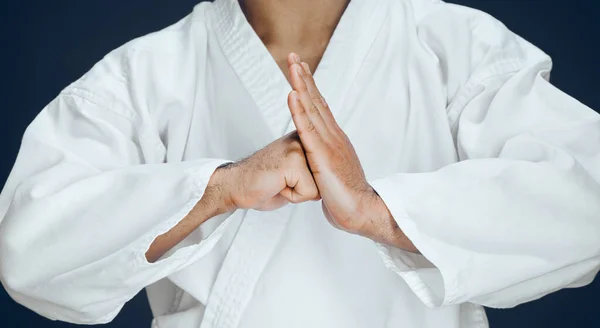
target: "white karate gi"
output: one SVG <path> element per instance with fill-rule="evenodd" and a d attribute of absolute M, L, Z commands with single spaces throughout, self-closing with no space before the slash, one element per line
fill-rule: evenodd
<path fill-rule="evenodd" d="M 214 169 L 222 163 L 243 158 L 294 128 L 285 98 L 291 88 L 274 60 L 251 28 L 235 0 L 201 2 L 187 18 L 161 31 L 139 38 L 110 53 L 83 77 L 69 86 L 39 114 L 26 131 L 16 163 L 0 197 L 0 275 L 5 288 L 16 301 L 49 318 L 81 323 L 104 323 L 114 318 L 125 303 L 146 286 L 157 327 L 246 328 L 313 327 L 419 327 L 471 328 L 488 326 L 482 306 L 511 307 L 565 287 L 581 286 L 592 281 L 600 266 L 600 115 L 548 83 L 551 58 L 488 15 L 479 11 L 432 0 L 351 0 L 316 71 L 316 82 L 355 148 L 370 182 L 383 198 L 400 227 L 423 254 L 418 256 L 334 229 L 325 220 L 318 202 L 289 205 L 273 212 L 237 211 L 211 219 L 153 265 L 144 256 L 153 239 L 172 228 L 199 200 Z"/>

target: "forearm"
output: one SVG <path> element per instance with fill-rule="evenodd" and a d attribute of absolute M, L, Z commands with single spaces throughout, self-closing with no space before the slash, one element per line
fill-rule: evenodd
<path fill-rule="evenodd" d="M 226 174 L 224 166 L 216 169 L 210 179 L 206 189 L 202 197 L 188 215 L 169 231 L 157 237 L 150 246 L 145 255 L 148 262 L 152 263 L 156 261 L 169 250 L 175 246 L 206 221 L 221 214 L 235 210 L 235 207 L 229 199 L 228 194 L 228 186 L 224 179 Z"/>

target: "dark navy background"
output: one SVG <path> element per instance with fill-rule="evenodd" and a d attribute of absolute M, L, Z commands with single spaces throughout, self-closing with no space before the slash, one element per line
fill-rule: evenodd
<path fill-rule="evenodd" d="M 15 159 L 23 132 L 30 121 L 60 90 L 79 77 L 111 50 L 134 38 L 170 25 L 190 12 L 198 0 L 88 0 L 34 1 L 2 1 L 0 12 L 0 40 L 2 64 L 0 139 L 0 181 L 5 182 Z M 554 60 L 552 83 L 594 109 L 600 110 L 600 63 L 600 22 L 597 18 L 600 2 L 595 0 L 563 1 L 537 0 L 450 0 L 457 3 L 481 9 L 497 17 L 513 30 L 550 54 Z M 508 310 L 488 310 L 492 327 L 530 328 L 535 327 L 600 327 L 600 278 L 591 285 L 578 289 L 560 291 L 537 301 Z M 73 327 L 67 324 L 52 322 L 37 315 L 14 302 L 0 288 L 0 328 L 33 327 Z M 151 317 L 144 292 L 129 303 L 109 327 L 149 327 Z"/>

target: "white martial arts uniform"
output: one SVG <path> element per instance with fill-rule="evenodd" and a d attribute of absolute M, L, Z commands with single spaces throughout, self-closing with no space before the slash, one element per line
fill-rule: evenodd
<path fill-rule="evenodd" d="M 592 281 L 600 266 L 600 115 L 549 84 L 550 57 L 480 11 L 432 0 L 353 0 L 348 6 L 316 72 L 316 80 L 337 120 L 354 145 L 369 181 L 382 197 L 397 222 L 423 255 L 415 255 L 331 228 L 323 216 L 319 202 L 289 205 L 273 212 L 239 211 L 211 219 L 156 263 L 147 263 L 144 255 L 152 241 L 182 219 L 202 195 L 211 174 L 219 164 L 245 157 L 294 128 L 286 101 L 290 85 L 245 18 L 236 0 L 218 0 L 199 4 L 189 16 L 165 30 L 139 38 L 110 53 L 83 77 L 68 87 L 40 113 L 26 131 L 16 164 L 3 190 L 0 204 L 1 276 L 5 288 L 16 301 L 49 318 L 82 323 L 100 323 L 112 320 L 124 304 L 146 286 L 157 327 L 273 328 L 278 327 L 462 327 L 487 327 L 483 306 L 511 307 L 565 287 L 581 286 Z"/>

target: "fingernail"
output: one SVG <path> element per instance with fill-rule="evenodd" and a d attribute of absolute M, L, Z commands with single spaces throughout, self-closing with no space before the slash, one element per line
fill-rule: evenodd
<path fill-rule="evenodd" d="M 300 64 L 301 62 L 299 55 L 298 55 L 294 53 L 293 58 L 295 63 Z"/>

